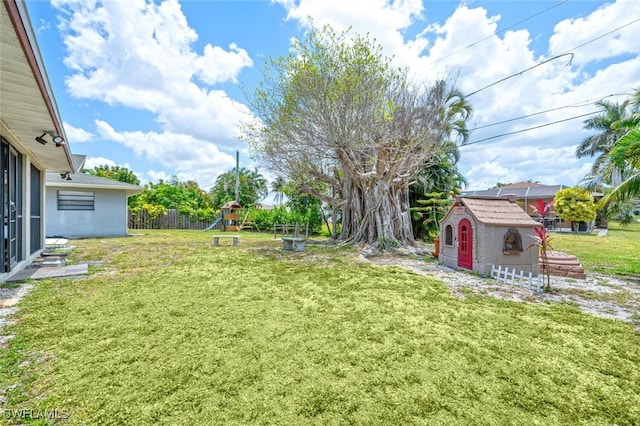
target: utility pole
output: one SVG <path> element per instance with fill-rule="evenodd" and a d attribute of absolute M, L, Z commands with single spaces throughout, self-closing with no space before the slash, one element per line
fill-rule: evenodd
<path fill-rule="evenodd" d="M 235 195 L 235 200 L 239 205 L 239 190 L 240 180 L 239 173 L 240 175 L 239 168 L 239 152 L 237 149 L 236 154 L 236 174 Z"/>

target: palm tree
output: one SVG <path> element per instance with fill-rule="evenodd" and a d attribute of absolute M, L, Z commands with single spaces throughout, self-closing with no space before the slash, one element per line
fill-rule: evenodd
<path fill-rule="evenodd" d="M 472 108 L 461 92 L 450 86 L 444 81 L 439 81 L 433 90 L 443 99 L 443 106 L 440 111 L 440 119 L 443 124 L 442 142 L 439 151 L 434 157 L 436 161 L 426 165 L 417 178 L 415 190 L 423 194 L 435 191 L 442 191 L 447 192 L 460 190 L 462 185 L 467 185 L 466 181 L 457 168 L 457 164 L 460 158 L 459 146 L 465 144 L 468 140 L 470 132 L 467 126 L 467 121 L 472 113 Z"/>
<path fill-rule="evenodd" d="M 631 99 L 629 100 L 630 112 L 627 116 L 623 117 L 619 122 L 614 124 L 614 126 L 620 129 L 632 129 L 637 128 L 640 124 L 640 89 L 633 94 Z"/>
<path fill-rule="evenodd" d="M 599 132 L 588 137 L 576 148 L 576 157 L 581 158 L 589 156 L 593 157 L 600 154 L 596 159 L 592 167 L 591 174 L 593 176 L 599 175 L 602 169 L 607 168 L 607 165 L 603 163 L 606 158 L 606 155 L 619 139 L 627 132 L 627 128 L 621 128 L 616 125 L 629 116 L 629 100 L 625 100 L 622 104 L 614 103 L 603 100 L 595 104 L 604 109 L 602 113 L 584 121 L 584 130 L 595 130 Z"/>
<path fill-rule="evenodd" d="M 599 202 L 599 208 L 609 207 L 613 201 L 618 205 L 640 194 L 640 141 L 640 90 L 636 90 L 633 96 L 619 105 L 604 101 L 597 103 L 606 110 L 600 115 L 585 121 L 585 129 L 599 129 L 601 132 L 586 139 L 576 150 L 577 157 L 601 153 L 592 168 L 591 173 L 586 179 L 588 188 L 594 188 L 605 185 L 612 187 Z"/>
<path fill-rule="evenodd" d="M 252 170 L 249 170 L 242 168 L 240 172 L 240 187 L 242 190 L 241 194 L 244 198 L 248 198 L 254 200 L 254 196 L 256 201 L 250 202 L 246 202 L 247 206 L 251 206 L 268 195 L 268 190 L 267 181 L 256 169 Z"/>
<path fill-rule="evenodd" d="M 240 168 L 239 173 L 239 201 L 242 206 L 246 208 L 252 207 L 259 201 L 268 195 L 268 187 L 266 179 L 256 170 L 251 170 L 244 168 Z M 214 186 L 210 189 L 210 193 L 214 201 L 214 208 L 219 209 L 224 203 L 235 199 L 235 192 L 236 172 L 235 168 L 218 176 Z"/>
<path fill-rule="evenodd" d="M 285 188 L 287 184 L 284 178 L 278 175 L 275 180 L 271 184 L 272 190 L 275 194 L 274 202 L 277 204 L 282 204 L 284 201 L 284 196 Z"/>
<path fill-rule="evenodd" d="M 466 122 L 470 117 L 473 110 L 471 106 L 460 91 L 451 86 L 447 85 L 446 81 L 440 80 L 434 89 L 441 96 L 443 100 L 442 104 L 443 106 L 440 111 L 440 118 L 443 123 L 443 138 L 445 143 L 451 141 L 451 139 L 459 139 L 460 145 L 464 145 L 468 140 L 470 134 Z"/>
<path fill-rule="evenodd" d="M 604 177 L 611 179 L 616 170 L 624 170 L 625 174 L 621 176 L 619 180 L 614 182 L 614 186 L 599 202 L 600 205 L 606 205 L 613 200 L 622 201 L 629 200 L 640 195 L 640 126 L 631 130 L 614 145 L 607 155 L 609 167 L 605 171 Z"/>
<path fill-rule="evenodd" d="M 434 90 L 443 100 L 443 106 L 440 111 L 440 119 L 443 124 L 442 142 L 438 153 L 434 156 L 435 161 L 425 165 L 409 189 L 409 201 L 412 212 L 412 220 L 414 236 L 420 237 L 424 234 L 438 229 L 438 221 L 444 214 L 447 200 L 452 196 L 460 193 L 462 186 L 466 186 L 467 182 L 458 169 L 457 164 L 460 158 L 459 146 L 456 140 L 462 145 L 467 142 L 470 133 L 467 126 L 467 122 L 472 112 L 472 107 L 466 100 L 461 92 L 448 85 L 443 80 L 436 84 Z M 431 214 L 426 222 L 423 217 L 426 212 L 436 213 L 433 204 L 433 199 L 438 199 L 439 210 L 437 215 Z"/>

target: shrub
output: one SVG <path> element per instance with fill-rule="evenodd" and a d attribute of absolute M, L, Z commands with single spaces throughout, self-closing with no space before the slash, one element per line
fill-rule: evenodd
<path fill-rule="evenodd" d="M 318 233 L 322 225 L 322 213 L 317 209 L 309 209 L 305 212 L 290 210 L 284 206 L 280 206 L 269 210 L 260 209 L 254 208 L 250 209 L 250 213 L 251 217 L 259 229 L 264 230 L 273 229 L 274 224 L 293 224 L 298 223 L 301 225 L 309 224 L 309 233 Z"/>

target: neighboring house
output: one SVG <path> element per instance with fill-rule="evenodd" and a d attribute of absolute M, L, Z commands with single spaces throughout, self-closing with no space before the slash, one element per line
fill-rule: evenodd
<path fill-rule="evenodd" d="M 256 206 L 257 209 L 264 210 L 272 210 L 282 205 L 283 204 L 273 204 L 261 203 L 257 203 Z"/>
<path fill-rule="evenodd" d="M 83 238 L 96 237 L 118 237 L 127 235 L 128 225 L 128 210 L 127 201 L 129 196 L 140 193 L 143 189 L 139 186 L 82 173 L 78 173 L 66 175 L 57 173 L 46 173 L 46 225 L 45 229 L 47 237 Z"/>
<path fill-rule="evenodd" d="M 564 221 L 557 216 L 553 204 L 556 193 L 563 189 L 572 188 L 565 185 L 545 185 L 537 183 L 527 182 L 518 182 L 487 190 L 477 190 L 463 191 L 461 196 L 500 197 L 514 195 L 519 206 L 527 212 L 532 218 L 540 218 L 531 206 L 537 206 L 537 200 L 539 199 L 546 203 L 552 204 L 545 219 L 545 226 L 550 229 L 571 229 L 571 223 Z M 596 201 L 603 195 L 599 193 L 591 193 Z"/>
<path fill-rule="evenodd" d="M 445 265 L 456 269 L 460 268 L 475 271 L 482 275 L 489 275 L 492 265 L 509 267 L 529 273 L 539 274 L 538 247 L 527 248 L 534 242 L 535 228 L 542 225 L 530 217 L 515 201 L 515 196 L 507 198 L 469 197 L 458 197 L 445 216 L 440 222 L 440 240 L 439 261 Z"/>
<path fill-rule="evenodd" d="M 0 166 L 3 179 L 0 188 L 0 197 L 2 204 L 0 211 L 1 228 L 0 247 L 0 283 L 31 263 L 40 253 L 44 246 L 44 209 L 45 171 L 63 173 L 76 171 L 63 127 L 24 1 L 4 0 L 0 6 Z"/>
<path fill-rule="evenodd" d="M 530 206 L 537 205 L 537 200 L 540 199 L 547 203 L 553 203 L 556 193 L 561 190 L 571 187 L 564 185 L 545 185 L 537 183 L 525 182 L 518 182 L 487 190 L 481 190 L 463 191 L 461 196 L 500 197 L 510 195 L 515 195 L 517 203 L 531 216 L 538 216 Z M 555 218 L 555 211 L 552 206 L 549 216 Z"/>

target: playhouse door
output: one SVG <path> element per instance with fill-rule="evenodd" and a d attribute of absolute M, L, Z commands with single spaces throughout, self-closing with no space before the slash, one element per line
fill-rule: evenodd
<path fill-rule="evenodd" d="M 470 221 L 467 219 L 463 219 L 459 222 L 458 231 L 458 267 L 473 270 L 473 265 L 472 249 L 473 245 L 473 233 Z"/>

